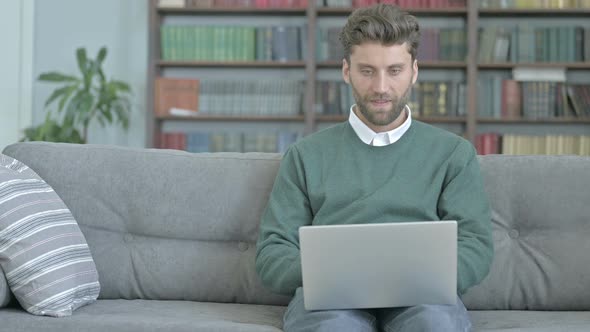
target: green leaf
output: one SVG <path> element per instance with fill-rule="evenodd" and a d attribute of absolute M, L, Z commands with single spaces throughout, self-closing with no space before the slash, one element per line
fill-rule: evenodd
<path fill-rule="evenodd" d="M 42 73 L 38 78 L 38 80 L 42 81 L 55 82 L 75 82 L 80 80 L 76 77 L 62 74 L 58 72 L 48 72 L 46 73 Z"/>
<path fill-rule="evenodd" d="M 121 123 L 124 129 L 128 129 L 129 123 L 129 119 L 128 112 L 129 114 L 129 109 L 125 107 L 125 105 L 121 103 L 117 103 L 114 107 L 115 111 L 117 114 L 119 122 Z"/>
<path fill-rule="evenodd" d="M 65 86 L 54 91 L 46 101 L 45 103 L 45 107 L 46 107 L 59 97 L 63 95 L 68 93 L 71 90 L 76 88 L 76 85 L 72 85 L 74 86 Z"/>
<path fill-rule="evenodd" d="M 113 121 L 113 115 L 110 110 L 111 109 L 105 109 L 107 110 L 102 110 L 103 117 L 104 116 L 107 120 L 110 125 Z"/>
<path fill-rule="evenodd" d="M 79 90 L 70 101 L 67 106 L 65 112 L 65 116 L 67 117 L 71 117 L 75 119 L 75 123 L 79 123 L 76 119 L 78 119 L 80 114 L 79 109 L 79 105 L 82 99 L 81 95 L 85 92 L 83 90 Z"/>
<path fill-rule="evenodd" d="M 125 92 L 130 92 L 131 90 L 130 86 L 127 83 L 120 81 L 113 80 L 108 84 L 111 85 L 117 90 L 119 90 Z"/>
<path fill-rule="evenodd" d="M 83 77 L 84 87 L 85 90 L 90 90 L 92 79 L 96 70 L 96 66 L 93 60 L 87 58 L 87 54 L 85 48 L 78 48 L 76 52 L 77 57 L 78 65 Z"/>
<path fill-rule="evenodd" d="M 55 125 L 55 122 L 49 118 L 49 114 L 47 114 L 46 117 L 45 122 L 41 125 L 39 133 L 42 137 L 43 136 L 50 134 L 54 125 Z"/>
<path fill-rule="evenodd" d="M 99 68 L 98 73 L 101 85 L 104 85 L 106 82 L 106 78 L 102 69 L 103 68 Z"/>
<path fill-rule="evenodd" d="M 85 48 L 77 48 L 76 53 L 77 63 L 81 73 L 85 76 L 86 76 L 88 65 L 88 61 L 86 52 Z"/>
<path fill-rule="evenodd" d="M 82 99 L 80 104 L 79 107 L 80 111 L 90 114 L 93 108 L 93 105 L 95 97 L 88 93 L 86 93 L 82 95 Z"/>
<path fill-rule="evenodd" d="M 74 127 L 74 118 L 70 116 L 65 116 L 64 119 L 63 125 L 67 127 Z"/>
<path fill-rule="evenodd" d="M 97 63 L 99 67 L 101 66 L 103 62 L 106 57 L 107 53 L 107 51 L 106 47 L 102 47 L 99 51 L 96 59 L 96 63 Z"/>
<path fill-rule="evenodd" d="M 76 90 L 77 90 L 78 86 L 77 84 L 76 86 L 72 86 L 72 88 L 65 93 L 61 98 L 58 105 L 58 113 L 61 113 L 65 105 L 65 104 Z"/>
<path fill-rule="evenodd" d="M 86 91 L 90 91 L 91 90 L 92 78 L 94 76 L 95 70 L 95 66 L 92 60 L 89 60 L 89 64 L 88 69 L 84 75 L 84 88 Z"/>
<path fill-rule="evenodd" d="M 77 114 L 78 116 L 77 121 L 82 123 L 83 126 L 87 126 L 87 123 L 95 116 L 94 107 L 94 101 L 95 97 L 88 93 L 84 93 L 79 96 L 78 100 L 77 109 Z"/>

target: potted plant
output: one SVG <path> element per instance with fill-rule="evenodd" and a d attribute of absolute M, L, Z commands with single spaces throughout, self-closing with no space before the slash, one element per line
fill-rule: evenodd
<path fill-rule="evenodd" d="M 77 48 L 76 53 L 77 62 L 81 76 L 73 76 L 55 72 L 42 73 L 37 80 L 60 84 L 52 93 L 45 102 L 45 107 L 48 112 L 44 122 L 39 126 L 26 129 L 24 140 L 34 141 L 39 140 L 57 142 L 86 143 L 89 124 L 95 120 L 103 127 L 114 122 L 121 125 L 124 129 L 128 129 L 131 104 L 130 99 L 131 91 L 129 84 L 118 80 L 107 79 L 102 68 L 103 63 L 107 55 L 107 50 L 104 46 L 99 51 L 95 59 L 88 59 L 85 48 Z M 56 112 L 48 108 L 52 105 L 57 106 Z"/>

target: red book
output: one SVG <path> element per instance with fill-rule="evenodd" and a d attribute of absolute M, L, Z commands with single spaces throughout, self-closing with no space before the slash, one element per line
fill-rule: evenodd
<path fill-rule="evenodd" d="M 269 7 L 269 3 L 268 0 L 255 0 L 255 4 L 254 4 L 256 8 L 267 8 Z"/>
<path fill-rule="evenodd" d="M 484 134 L 478 134 L 476 137 L 475 147 L 477 152 L 479 155 L 498 154 L 499 152 L 499 143 L 500 135 L 496 133 L 486 133 Z"/>
<path fill-rule="evenodd" d="M 483 135 L 483 154 L 496 154 L 498 153 L 499 141 L 499 135 L 494 133 L 488 133 Z"/>
<path fill-rule="evenodd" d="M 501 106 L 501 117 L 507 119 L 516 119 L 521 118 L 522 99 L 520 83 L 514 80 L 507 79 L 502 81 Z"/>
<path fill-rule="evenodd" d="M 476 134 L 475 147 L 478 155 L 483 155 L 483 134 L 478 134 L 477 136 Z"/>
<path fill-rule="evenodd" d="M 156 116 L 169 116 L 171 107 L 185 110 L 198 111 L 199 80 L 185 79 L 163 78 L 161 77 L 156 79 L 155 86 L 155 112 Z"/>

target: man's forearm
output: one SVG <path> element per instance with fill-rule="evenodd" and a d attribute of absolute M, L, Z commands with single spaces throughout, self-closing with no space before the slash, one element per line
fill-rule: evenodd
<path fill-rule="evenodd" d="M 295 292 L 296 288 L 302 285 L 301 267 L 300 254 L 298 248 L 275 243 L 266 245 L 262 244 L 261 248 L 258 252 L 256 259 L 256 269 L 258 274 L 261 278 L 264 285 L 268 287 L 274 292 L 287 295 L 291 295 Z"/>

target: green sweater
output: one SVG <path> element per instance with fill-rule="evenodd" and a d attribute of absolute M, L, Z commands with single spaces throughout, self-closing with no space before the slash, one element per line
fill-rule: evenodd
<path fill-rule="evenodd" d="M 489 205 L 484 189 L 474 148 L 469 142 L 456 135 L 418 121 L 413 120 L 410 128 L 396 143 L 380 147 L 367 145 L 360 140 L 348 122 L 342 123 L 308 136 L 290 147 L 282 161 L 265 211 L 262 217 L 256 257 L 256 269 L 264 284 L 277 293 L 292 294 L 302 283 L 298 228 L 305 225 L 317 225 L 398 222 L 433 220 L 458 220 L 458 293 L 463 293 L 470 287 L 477 284 L 487 275 L 493 254 Z"/>

